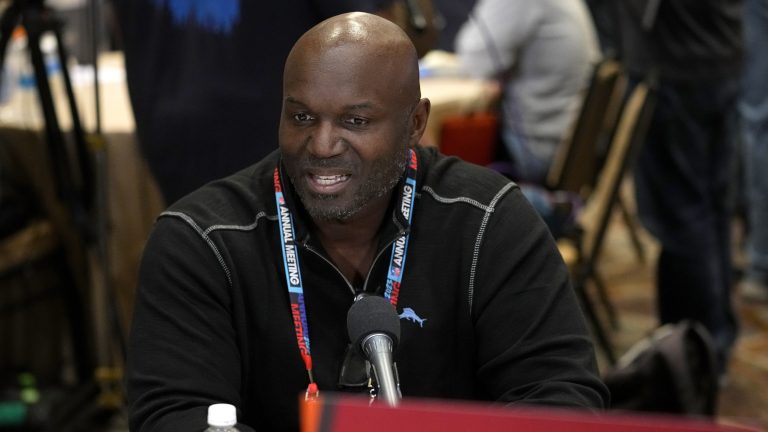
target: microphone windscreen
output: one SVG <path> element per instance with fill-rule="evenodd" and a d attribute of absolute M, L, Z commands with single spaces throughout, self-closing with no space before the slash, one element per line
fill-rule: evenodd
<path fill-rule="evenodd" d="M 394 349 L 398 344 L 400 336 L 400 320 L 394 306 L 385 298 L 378 296 L 365 296 L 354 302 L 348 311 L 347 320 L 347 327 L 350 341 L 360 349 L 360 341 L 368 335 L 375 333 L 386 333 L 392 340 Z"/>

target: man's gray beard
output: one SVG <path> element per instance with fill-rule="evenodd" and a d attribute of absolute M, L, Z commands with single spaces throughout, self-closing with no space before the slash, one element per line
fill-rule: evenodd
<path fill-rule="evenodd" d="M 333 221 L 346 221 L 355 215 L 373 200 L 387 195 L 398 183 L 404 172 L 407 161 L 407 151 L 402 151 L 394 158 L 377 162 L 372 168 L 374 174 L 356 191 L 351 203 L 345 207 L 335 206 L 311 205 L 307 203 L 319 201 L 332 201 L 338 197 L 334 194 L 315 194 L 302 187 L 295 188 L 307 211 L 314 220 Z"/>

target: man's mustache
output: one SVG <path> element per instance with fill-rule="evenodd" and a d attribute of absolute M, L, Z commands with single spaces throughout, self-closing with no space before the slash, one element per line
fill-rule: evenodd
<path fill-rule="evenodd" d="M 355 164 L 347 160 L 341 159 L 340 157 L 320 158 L 311 155 L 300 158 L 296 161 L 298 166 L 301 170 L 322 169 L 339 169 L 349 171 L 353 171 Z"/>

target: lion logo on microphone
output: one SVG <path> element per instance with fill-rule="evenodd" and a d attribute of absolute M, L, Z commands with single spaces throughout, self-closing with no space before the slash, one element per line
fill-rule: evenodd
<path fill-rule="evenodd" d="M 402 313 L 398 315 L 400 319 L 405 319 L 413 322 L 419 324 L 420 327 L 423 327 L 424 323 L 427 319 L 426 318 L 422 318 L 411 308 L 404 308 Z"/>

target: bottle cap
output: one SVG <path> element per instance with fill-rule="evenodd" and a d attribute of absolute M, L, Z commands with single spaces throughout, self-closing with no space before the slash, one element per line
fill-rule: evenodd
<path fill-rule="evenodd" d="M 207 419 L 209 426 L 223 427 L 234 426 L 237 422 L 236 408 L 230 404 L 225 404 L 213 404 L 208 407 L 208 417 Z"/>

